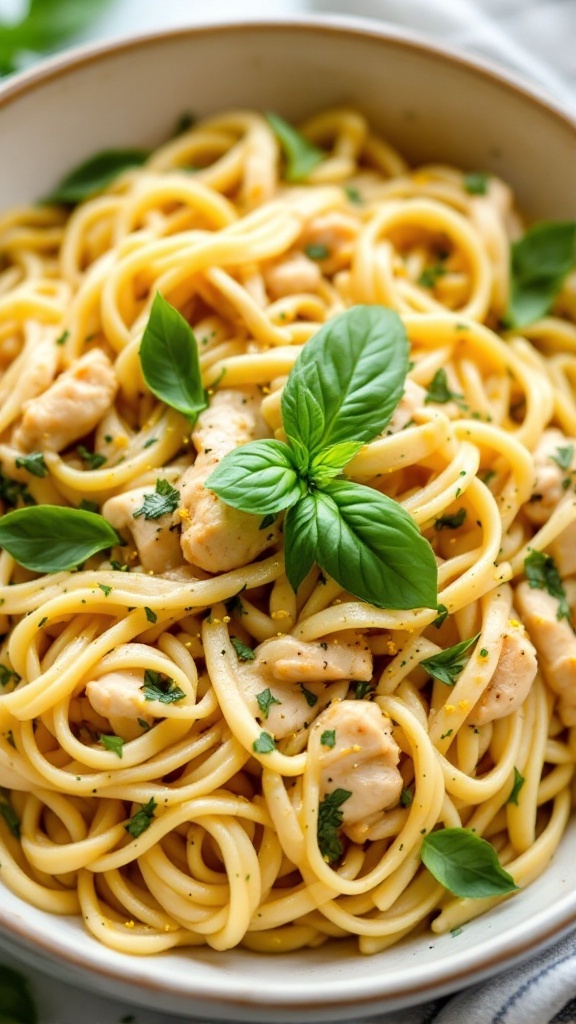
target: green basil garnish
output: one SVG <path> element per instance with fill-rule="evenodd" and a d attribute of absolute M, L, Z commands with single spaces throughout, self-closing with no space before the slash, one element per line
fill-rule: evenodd
<path fill-rule="evenodd" d="M 147 385 L 152 393 L 163 402 L 188 417 L 191 425 L 195 423 L 198 415 L 208 404 L 207 395 L 202 385 L 196 340 L 191 328 L 182 315 L 163 298 L 158 292 L 153 302 L 149 319 L 143 334 L 139 352 L 142 371 Z"/>
<path fill-rule="evenodd" d="M 118 544 L 119 540 L 117 533 L 103 517 L 95 513 L 61 506 L 41 505 L 14 510 L 8 513 L 0 519 L 0 546 L 6 549 L 22 566 L 39 573 L 59 572 L 73 569 L 98 552 Z"/>
<path fill-rule="evenodd" d="M 69 39 L 84 29 L 110 6 L 111 0 L 83 0 L 79 3 L 75 0 L 32 0 L 27 4 L 17 5 L 16 11 L 26 12 L 14 22 L 6 23 L 4 19 L 0 28 L 0 74 L 8 74 L 19 69 L 31 53 L 44 54 L 59 48 Z"/>
<path fill-rule="evenodd" d="M 402 609 L 436 606 L 436 562 L 431 548 L 411 518 L 399 504 L 373 488 L 342 479 L 340 473 L 363 445 L 379 434 L 388 423 L 403 392 L 408 365 L 408 343 L 402 323 L 396 313 L 383 308 L 358 306 L 327 322 L 303 348 L 289 376 L 282 397 L 282 415 L 288 443 L 268 439 L 244 444 L 225 456 L 205 484 L 224 501 L 243 511 L 265 516 L 288 509 L 285 524 L 285 557 L 287 577 L 295 591 L 314 564 L 318 564 L 350 593 L 379 607 Z"/>
<path fill-rule="evenodd" d="M 476 835 L 472 830 L 464 828 L 447 828 L 430 833 L 422 842 L 421 859 L 432 875 L 451 892 L 462 898 L 480 898 L 504 895 L 519 889 L 513 879 L 500 865 L 496 852 L 490 843 Z"/>
<path fill-rule="evenodd" d="M 506 325 L 515 328 L 521 328 L 548 314 L 567 274 L 576 266 L 576 221 L 545 221 L 533 225 L 511 248 L 511 281 L 510 300 L 506 318 Z"/>
<path fill-rule="evenodd" d="M 435 678 L 449 686 L 455 685 L 457 676 L 462 672 L 470 657 L 467 652 L 478 640 L 480 633 L 473 637 L 463 641 L 435 655 L 421 661 L 420 665 Z"/>
<path fill-rule="evenodd" d="M 105 150 L 89 158 L 64 177 L 54 189 L 41 200 L 45 204 L 56 204 L 75 205 L 106 189 L 122 172 L 132 167 L 141 166 L 151 154 L 149 150 L 128 148 Z"/>
<path fill-rule="evenodd" d="M 277 114 L 273 113 L 267 113 L 266 118 L 280 144 L 286 161 L 285 176 L 288 181 L 295 182 L 305 179 L 316 166 L 326 158 L 326 153 L 308 140 L 296 129 Z"/>

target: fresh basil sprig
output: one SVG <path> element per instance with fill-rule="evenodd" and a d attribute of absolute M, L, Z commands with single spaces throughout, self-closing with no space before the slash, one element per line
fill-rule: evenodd
<path fill-rule="evenodd" d="M 80 3 L 76 0 L 31 0 L 21 7 L 27 12 L 17 22 L 8 24 L 4 23 L 0 24 L 0 74 L 7 74 L 18 69 L 23 57 L 29 57 L 30 53 L 41 54 L 50 52 L 84 29 L 110 6 L 111 0 L 84 0 Z"/>
<path fill-rule="evenodd" d="M 469 829 L 456 827 L 434 831 L 424 838 L 421 850 L 421 859 L 432 875 L 451 892 L 462 898 L 479 898 L 505 895 L 518 889 L 512 877 L 501 867 L 495 850 L 492 845 Z"/>
<path fill-rule="evenodd" d="M 509 305 L 506 316 L 506 326 L 520 328 L 534 322 L 548 313 L 567 275 L 576 265 L 576 221 L 543 221 L 532 226 L 511 248 L 511 288 Z"/>
<path fill-rule="evenodd" d="M 274 113 L 267 113 L 266 118 L 280 144 L 286 161 L 285 173 L 286 181 L 297 182 L 305 179 L 316 166 L 326 158 L 326 153 L 308 140 L 300 132 L 278 115 Z"/>
<path fill-rule="evenodd" d="M 193 426 L 199 413 L 208 406 L 208 398 L 202 385 L 196 340 L 187 320 L 158 292 L 153 301 L 148 322 L 143 334 L 139 352 L 142 371 L 147 385 L 153 394 L 167 405 L 185 415 Z"/>
<path fill-rule="evenodd" d="M 466 656 L 467 652 L 478 640 L 480 633 L 474 636 L 420 662 L 421 667 L 428 671 L 430 675 L 449 686 L 454 686 L 458 675 L 462 672 L 471 655 Z"/>
<path fill-rule="evenodd" d="M 6 549 L 22 566 L 39 573 L 55 572 L 73 569 L 96 553 L 119 543 L 118 535 L 109 523 L 100 515 L 78 509 L 47 505 L 39 505 L 10 511 L 0 519 L 0 546 Z"/>
<path fill-rule="evenodd" d="M 52 191 L 42 198 L 42 204 L 54 204 L 75 205 L 106 189 L 121 173 L 129 168 L 142 165 L 150 155 L 148 150 L 132 148 L 125 149 L 111 149 L 100 152 L 83 162 L 66 175 L 55 187 Z"/>
<path fill-rule="evenodd" d="M 316 563 L 344 588 L 358 598 L 384 608 L 436 607 L 436 565 L 433 552 L 408 513 L 397 503 L 375 489 L 340 478 L 343 468 L 364 444 L 380 433 L 389 421 L 402 394 L 408 366 L 408 341 L 401 321 L 395 312 L 375 306 L 356 306 L 324 325 L 302 350 L 288 378 L 282 397 L 282 415 L 288 443 L 271 440 L 248 442 L 225 456 L 205 484 L 227 503 L 242 511 L 265 516 L 288 509 L 284 526 L 286 572 L 294 591 Z"/>

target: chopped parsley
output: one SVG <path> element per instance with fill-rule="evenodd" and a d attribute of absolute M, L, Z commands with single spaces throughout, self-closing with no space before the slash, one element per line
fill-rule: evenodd
<path fill-rule="evenodd" d="M 23 468 L 33 475 L 40 478 L 45 478 L 48 474 L 48 468 L 45 463 L 43 453 L 39 451 L 22 456 L 17 457 L 15 461 L 16 468 Z"/>
<path fill-rule="evenodd" d="M 141 688 L 146 701 L 158 701 L 164 704 L 170 704 L 181 700 L 185 697 L 185 693 L 175 684 L 173 679 L 165 675 L 154 670 L 146 669 L 144 675 L 144 682 Z"/>
<path fill-rule="evenodd" d="M 94 470 L 99 468 L 106 463 L 107 459 L 105 455 L 91 452 L 82 445 L 78 445 L 76 449 L 81 458 L 87 465 L 90 470 Z"/>
<path fill-rule="evenodd" d="M 3 664 L 0 664 L 0 686 L 4 687 L 9 684 L 13 679 L 15 684 L 20 681 L 20 677 L 14 670 Z"/>
<path fill-rule="evenodd" d="M 130 820 L 124 827 L 127 832 L 134 838 L 138 838 L 142 833 L 148 829 L 154 816 L 154 812 L 157 806 L 155 801 L 152 797 L 147 804 L 141 806 L 140 810 L 135 813 Z"/>
<path fill-rule="evenodd" d="M 320 741 L 321 745 L 325 746 L 329 748 L 334 748 L 336 740 L 336 730 L 326 730 L 321 734 Z"/>
<path fill-rule="evenodd" d="M 64 330 L 56 340 L 55 343 L 58 346 L 63 346 L 66 342 L 70 334 L 69 330 Z"/>
<path fill-rule="evenodd" d="M 303 696 L 304 696 L 309 707 L 313 707 L 317 704 L 318 699 L 317 695 L 312 692 L 308 689 L 301 682 L 300 686 Z"/>
<path fill-rule="evenodd" d="M 425 398 L 425 404 L 432 402 L 439 404 L 445 404 L 450 401 L 460 402 L 463 396 L 450 390 L 445 369 L 440 368 L 434 375 L 427 389 L 427 394 Z"/>
<path fill-rule="evenodd" d="M 542 552 L 534 550 L 525 560 L 524 565 L 525 574 L 530 586 L 535 589 L 543 589 L 558 600 L 557 620 L 565 618 L 573 628 L 571 613 L 563 584 L 553 557 Z"/>
<path fill-rule="evenodd" d="M 356 700 L 364 699 L 368 696 L 373 692 L 373 688 L 370 680 L 361 680 L 356 682 L 355 687 L 355 693 L 354 695 Z"/>
<path fill-rule="evenodd" d="M 412 805 L 413 799 L 413 795 L 411 790 L 407 788 L 403 788 L 401 791 L 399 801 L 401 806 L 406 808 Z"/>
<path fill-rule="evenodd" d="M 270 526 L 276 521 L 277 517 L 277 513 L 271 513 L 264 516 L 261 521 L 259 526 L 259 530 L 263 530 L 268 528 Z"/>
<path fill-rule="evenodd" d="M 154 493 L 145 493 L 142 506 L 132 514 L 135 519 L 143 515 L 146 520 L 155 519 L 159 518 L 164 515 L 173 513 L 178 506 L 180 495 L 178 490 L 170 485 L 168 481 L 164 479 L 157 479 Z"/>
<path fill-rule="evenodd" d="M 470 172 L 464 175 L 463 182 L 465 190 L 470 194 L 475 195 L 484 195 L 488 193 L 489 175 L 485 172 Z"/>
<path fill-rule="evenodd" d="M 466 510 L 462 507 L 455 513 L 451 515 L 444 515 L 435 520 L 434 525 L 436 530 L 440 531 L 444 529 L 455 529 L 461 526 L 465 520 L 467 515 Z"/>
<path fill-rule="evenodd" d="M 443 624 L 447 617 L 449 613 L 448 608 L 444 604 L 440 603 L 437 607 L 438 614 L 436 618 L 433 620 L 432 625 L 438 629 Z"/>
<path fill-rule="evenodd" d="M 119 736 L 115 735 L 99 734 L 98 737 L 99 740 L 105 748 L 105 749 L 113 752 L 120 758 L 122 758 L 122 752 L 125 741 Z"/>
<path fill-rule="evenodd" d="M 254 751 L 262 754 L 269 753 L 275 750 L 275 743 L 273 737 L 268 733 L 262 730 L 258 738 L 258 739 L 254 741 L 252 746 Z"/>
<path fill-rule="evenodd" d="M 20 839 L 20 821 L 11 805 L 8 801 L 0 800 L 0 813 L 9 829 L 11 833 L 16 839 Z"/>
<path fill-rule="evenodd" d="M 324 245 L 319 243 L 317 244 L 310 244 L 305 247 L 304 252 L 312 260 L 320 261 L 329 257 L 329 249 Z"/>
<path fill-rule="evenodd" d="M 570 470 L 574 455 L 574 445 L 572 443 L 566 446 L 560 446 L 556 448 L 556 455 L 550 455 L 550 459 L 556 463 L 562 469 L 566 471 Z"/>
<path fill-rule="evenodd" d="M 149 607 L 145 606 L 144 609 L 146 616 L 146 618 L 150 623 L 155 624 L 157 621 L 157 614 Z"/>
<path fill-rule="evenodd" d="M 83 498 L 80 503 L 79 508 L 84 511 L 92 512 L 98 514 L 100 511 L 100 506 L 96 503 L 87 499 Z"/>
<path fill-rule="evenodd" d="M 267 720 L 269 713 L 270 707 L 275 704 L 280 705 L 282 702 L 275 698 L 271 692 L 270 688 L 267 688 L 256 695 L 256 699 L 263 718 Z"/>
<path fill-rule="evenodd" d="M 98 587 L 101 589 L 105 596 L 106 597 L 108 597 L 113 588 L 111 586 L 100 583 L 97 583 Z"/>
<path fill-rule="evenodd" d="M 238 637 L 232 636 L 230 639 L 240 661 L 250 661 L 255 659 L 255 654 L 253 650 L 242 642 Z"/>
<path fill-rule="evenodd" d="M 327 863 L 332 864 L 342 856 L 343 848 L 338 833 L 343 821 L 343 813 L 340 809 L 341 805 L 347 801 L 353 793 L 342 788 L 338 788 L 332 792 L 326 795 L 319 805 L 318 812 L 317 839 L 320 852 Z"/>
<path fill-rule="evenodd" d="M 511 792 L 506 802 L 508 804 L 513 804 L 518 807 L 518 796 L 525 782 L 525 778 L 521 774 L 515 766 L 514 768 L 514 780 Z"/>
<path fill-rule="evenodd" d="M 32 505 L 36 504 L 35 500 L 28 490 L 27 486 L 6 476 L 0 470 L 0 499 L 4 501 L 9 507 L 15 508 L 20 501 L 25 505 Z"/>
<path fill-rule="evenodd" d="M 447 273 L 446 269 L 442 262 L 438 262 L 427 267 L 423 270 L 418 279 L 418 284 L 428 289 L 434 288 L 439 278 L 443 276 Z"/>
<path fill-rule="evenodd" d="M 349 185 L 344 187 L 344 190 L 349 201 L 354 204 L 358 205 L 362 205 L 363 201 L 361 194 L 357 188 L 353 186 Z"/>

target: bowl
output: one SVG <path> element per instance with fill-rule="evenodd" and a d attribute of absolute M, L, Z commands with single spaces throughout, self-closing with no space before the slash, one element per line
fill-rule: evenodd
<path fill-rule="evenodd" d="M 326 17 L 225 24 L 150 35 L 68 53 L 8 81 L 0 91 L 0 131 L 6 156 L 0 167 L 0 208 L 5 209 L 39 198 L 72 167 L 99 150 L 115 147 L 151 147 L 161 142 L 184 111 L 200 116 L 240 107 L 265 108 L 294 121 L 334 104 L 356 104 L 411 162 L 449 162 L 466 170 L 495 172 L 512 185 L 524 216 L 536 219 L 576 218 L 576 126 L 569 116 L 533 86 L 490 65 L 425 41 L 417 36 L 366 22 Z M 170 952 L 137 959 L 99 945 L 76 918 L 57 918 L 31 907 L 3 888 L 0 903 L 0 944 L 57 977 L 155 1009 L 222 1019 L 286 1022 L 356 1019 L 448 993 L 511 966 L 568 931 L 576 921 L 576 898 L 572 878 L 576 824 L 573 820 L 550 866 L 538 880 L 518 896 L 466 925 L 460 933 L 438 937 L 422 933 L 370 958 L 363 957 L 346 941 L 275 957 L 254 954 L 243 948 L 218 954 L 204 948 Z"/>

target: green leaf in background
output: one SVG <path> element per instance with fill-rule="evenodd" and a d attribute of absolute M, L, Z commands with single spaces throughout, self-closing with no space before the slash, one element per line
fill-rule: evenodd
<path fill-rule="evenodd" d="M 23 566 L 33 571 L 41 573 L 56 572 L 73 569 L 94 554 L 119 543 L 118 534 L 100 514 L 59 506 L 43 505 L 14 510 L 0 518 L 0 546 L 4 548 Z"/>
<path fill-rule="evenodd" d="M 141 166 L 149 156 L 149 151 L 141 149 L 129 148 L 127 149 L 112 149 L 103 151 L 89 158 L 64 177 L 54 189 L 42 198 L 42 204 L 60 204 L 75 205 L 106 189 L 122 172 L 132 167 Z"/>
<path fill-rule="evenodd" d="M 6 966 L 0 966 L 0 1024 L 38 1024 L 38 1013 L 33 999 L 30 993 L 28 980 L 20 973 Z"/>
<path fill-rule="evenodd" d="M 81 32 L 92 22 L 102 15 L 111 4 L 111 0 L 29 0 L 26 14 L 16 23 L 0 22 L 0 74 L 8 74 L 19 69 L 22 58 L 32 54 L 41 55 L 52 52 Z"/>
<path fill-rule="evenodd" d="M 569 272 L 576 266 L 576 221 L 545 221 L 533 225 L 511 248 L 511 285 L 509 306 L 506 316 L 506 325 L 513 328 L 521 328 L 539 319 L 548 313 Z"/>
<path fill-rule="evenodd" d="M 316 166 L 326 158 L 326 153 L 308 140 L 296 129 L 277 114 L 267 113 L 266 118 L 280 144 L 286 161 L 285 176 L 288 181 L 295 182 L 305 179 Z"/>
<path fill-rule="evenodd" d="M 180 412 L 188 418 L 191 425 L 195 423 L 199 413 L 207 407 L 208 401 L 202 382 L 196 339 L 187 320 L 158 292 L 153 301 L 148 322 L 144 331 L 139 351 L 140 360 L 143 376 L 151 392 L 168 406 Z"/>
<path fill-rule="evenodd" d="M 512 877 L 501 867 L 495 850 L 492 845 L 469 829 L 463 828 L 447 828 L 430 833 L 422 842 L 421 859 L 432 875 L 443 885 L 457 896 L 463 898 L 479 898 L 505 895 L 519 889 Z"/>

